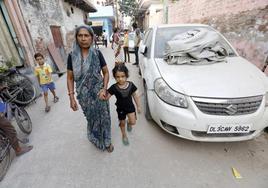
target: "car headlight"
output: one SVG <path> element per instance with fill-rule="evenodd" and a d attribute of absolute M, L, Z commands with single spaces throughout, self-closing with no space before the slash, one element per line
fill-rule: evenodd
<path fill-rule="evenodd" d="M 187 108 L 188 106 L 187 100 L 186 99 L 184 95 L 174 91 L 170 88 L 162 78 L 158 78 L 160 79 L 155 80 L 154 85 L 154 89 L 157 95 L 165 102 L 171 105 L 178 106 L 178 107 Z"/>
<path fill-rule="evenodd" d="M 265 107 L 268 107 L 268 92 L 266 92 L 265 97 Z"/>

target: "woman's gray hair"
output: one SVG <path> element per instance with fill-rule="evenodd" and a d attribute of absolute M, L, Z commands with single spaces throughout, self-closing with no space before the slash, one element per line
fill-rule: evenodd
<path fill-rule="evenodd" d="M 79 33 L 80 29 L 84 28 L 84 29 L 88 30 L 89 34 L 93 37 L 91 38 L 94 38 L 94 32 L 91 26 L 86 25 L 82 25 L 78 27 L 75 29 L 75 39 L 77 39 L 78 31 Z"/>

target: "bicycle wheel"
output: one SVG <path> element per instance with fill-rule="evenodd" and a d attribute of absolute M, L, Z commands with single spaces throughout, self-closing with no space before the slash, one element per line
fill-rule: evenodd
<path fill-rule="evenodd" d="M 4 177 L 9 167 L 11 162 L 10 153 L 10 148 L 9 141 L 5 136 L 1 135 L 0 136 L 0 180 L 1 182 Z"/>
<path fill-rule="evenodd" d="M 36 96 L 36 90 L 33 84 L 28 77 L 19 73 L 15 73 L 10 75 L 6 78 L 8 81 L 8 88 L 6 92 L 6 93 L 8 96 L 8 98 L 14 98 L 14 102 L 17 104 L 25 105 L 28 104 L 34 100 Z"/>
<path fill-rule="evenodd" d="M 21 131 L 26 134 L 30 134 L 32 130 L 32 123 L 30 117 L 27 112 L 23 107 L 16 107 L 15 111 L 14 112 L 14 116 L 17 123 Z"/>

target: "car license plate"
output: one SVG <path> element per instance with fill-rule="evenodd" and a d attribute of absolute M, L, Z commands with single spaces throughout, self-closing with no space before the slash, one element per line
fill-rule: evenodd
<path fill-rule="evenodd" d="M 207 132 L 209 134 L 226 133 L 249 133 L 250 129 L 251 131 L 251 126 L 250 124 L 242 125 L 234 124 L 224 125 L 218 124 L 220 125 L 209 125 Z"/>

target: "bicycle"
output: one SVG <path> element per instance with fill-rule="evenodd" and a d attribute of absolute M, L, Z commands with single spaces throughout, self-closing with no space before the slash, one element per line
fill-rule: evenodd
<path fill-rule="evenodd" d="M 4 96 L 9 99 L 14 98 L 13 102 L 19 105 L 26 105 L 33 101 L 36 97 L 36 90 L 34 85 L 28 77 L 19 72 L 17 68 L 21 68 L 19 67 L 15 67 L 10 69 L 5 72 L 0 74 L 0 85 L 7 85 L 8 89 L 4 92 Z"/>
<path fill-rule="evenodd" d="M 11 158 L 10 154 L 11 150 L 11 145 L 10 141 L 1 129 L 0 130 L 0 182 L 3 179 L 11 163 Z"/>
<path fill-rule="evenodd" d="M 9 90 L 7 89 L 9 88 L 5 87 L 0 90 L 0 113 L 3 113 L 6 118 L 11 121 L 14 116 L 18 126 L 22 132 L 26 134 L 30 134 L 32 131 L 32 122 L 26 110 L 22 107 L 17 106 L 14 102 L 13 102 L 19 92 L 18 90 L 16 94 L 15 92 L 13 95 L 13 98 L 7 99 L 5 98 L 4 91 Z"/>
<path fill-rule="evenodd" d="M 9 167 L 11 163 L 11 149 L 12 147 L 10 139 L 7 137 L 2 129 L 0 129 L 0 182 L 1 182 L 6 174 Z M 24 144 L 28 142 L 28 139 L 26 139 L 22 140 L 18 139 L 19 142 L 24 143 Z"/>

